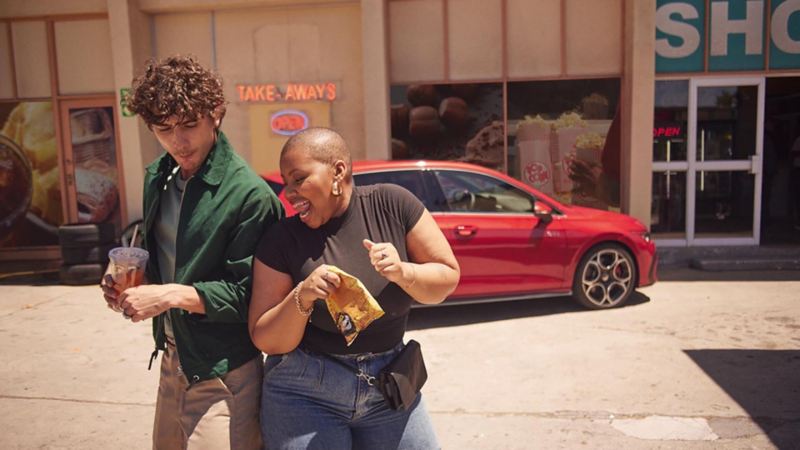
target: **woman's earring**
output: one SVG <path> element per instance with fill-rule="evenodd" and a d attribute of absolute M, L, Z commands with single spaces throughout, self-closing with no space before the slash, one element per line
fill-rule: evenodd
<path fill-rule="evenodd" d="M 342 190 L 339 181 L 335 180 L 334 180 L 332 184 L 332 190 L 331 188 L 332 195 L 336 196 L 340 196 L 342 194 Z"/>

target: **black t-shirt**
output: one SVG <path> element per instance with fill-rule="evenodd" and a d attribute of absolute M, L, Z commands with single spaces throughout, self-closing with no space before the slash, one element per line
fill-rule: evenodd
<path fill-rule="evenodd" d="M 385 351 L 391 349 L 402 340 L 412 299 L 402 288 L 380 275 L 370 263 L 368 252 L 361 242 L 365 238 L 375 242 L 391 242 L 396 248 L 402 261 L 408 261 L 405 236 L 418 221 L 424 211 L 424 206 L 415 196 L 400 186 L 389 184 L 379 184 L 354 188 L 348 208 L 342 216 L 333 218 L 317 229 L 311 229 L 301 222 L 297 215 L 283 220 L 271 227 L 262 239 L 255 257 L 267 266 L 291 276 L 295 285 L 306 278 L 313 270 L 323 264 L 334 265 L 359 279 L 380 304 L 385 314 L 361 331 L 353 343 L 348 347 L 344 338 L 337 328 L 323 300 L 316 301 L 314 310 L 307 325 L 301 345 L 309 350 L 333 354 L 348 354 Z"/>

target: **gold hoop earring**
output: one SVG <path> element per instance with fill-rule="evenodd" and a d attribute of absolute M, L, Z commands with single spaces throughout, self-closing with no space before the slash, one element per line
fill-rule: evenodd
<path fill-rule="evenodd" d="M 342 193 L 342 189 L 340 184 L 338 180 L 334 180 L 332 184 L 332 188 L 331 189 L 332 195 L 336 196 L 340 196 Z"/>

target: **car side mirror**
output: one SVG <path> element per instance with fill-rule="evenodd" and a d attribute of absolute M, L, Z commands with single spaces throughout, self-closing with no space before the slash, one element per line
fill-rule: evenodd
<path fill-rule="evenodd" d="M 544 225 L 551 223 L 553 219 L 551 211 L 535 211 L 534 214 Z"/>

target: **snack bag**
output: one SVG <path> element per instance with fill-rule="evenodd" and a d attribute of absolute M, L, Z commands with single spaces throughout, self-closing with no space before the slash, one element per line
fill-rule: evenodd
<path fill-rule="evenodd" d="M 334 266 L 328 266 L 328 270 L 337 274 L 341 279 L 340 287 L 326 299 L 326 304 L 333 320 L 344 337 L 348 346 L 355 340 L 360 331 L 364 330 L 371 322 L 383 316 L 384 312 L 378 303 L 365 287 L 362 282 L 355 277 Z"/>

